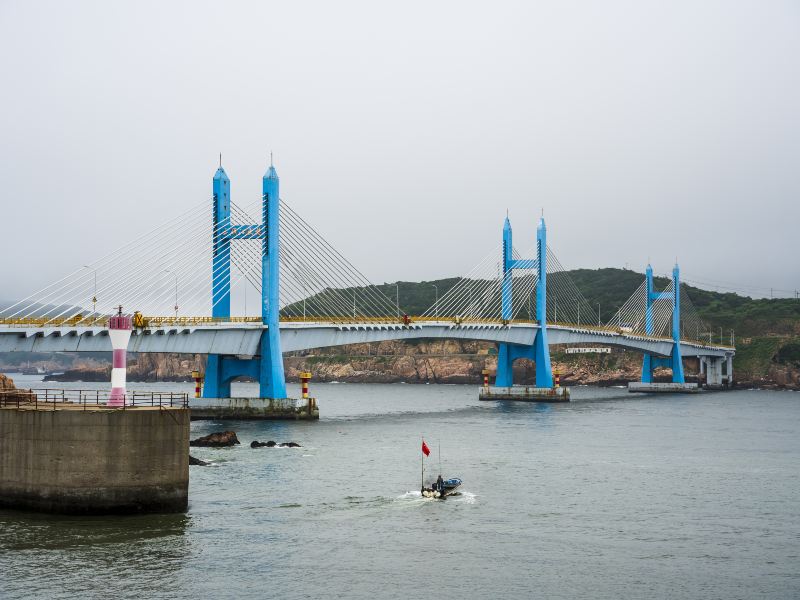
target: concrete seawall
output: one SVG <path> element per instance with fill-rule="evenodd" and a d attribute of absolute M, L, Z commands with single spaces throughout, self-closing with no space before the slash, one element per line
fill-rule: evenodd
<path fill-rule="evenodd" d="M 48 512 L 87 514 L 163 512 L 181 512 L 187 509 L 189 472 L 188 461 L 190 410 L 183 408 L 146 407 L 111 409 L 101 406 L 63 406 L 53 410 L 52 403 L 48 409 L 0 407 L 0 506 Z"/>

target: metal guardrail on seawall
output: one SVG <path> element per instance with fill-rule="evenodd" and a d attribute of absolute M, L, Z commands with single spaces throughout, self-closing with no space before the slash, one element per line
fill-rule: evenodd
<path fill-rule="evenodd" d="M 43 410 L 65 408 L 80 409 L 95 408 L 106 405 L 110 396 L 110 391 L 106 390 L 34 389 L 18 389 L 14 390 L 0 390 L 0 407 L 33 408 L 37 410 Z M 163 407 L 188 408 L 189 395 L 185 393 L 167 392 L 153 392 L 133 391 L 125 394 L 125 404 L 118 407 L 109 407 L 121 410 L 140 407 Z"/>

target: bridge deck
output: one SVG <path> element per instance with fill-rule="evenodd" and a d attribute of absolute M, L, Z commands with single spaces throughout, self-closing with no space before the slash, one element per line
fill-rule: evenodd
<path fill-rule="evenodd" d="M 360 343 L 371 343 L 394 340 L 433 339 L 457 339 L 532 346 L 539 326 L 531 322 L 428 320 L 412 320 L 407 324 L 380 321 L 340 322 L 306 321 L 285 321 L 280 324 L 282 349 L 287 352 Z M 244 320 L 221 321 L 207 320 L 185 326 L 180 319 L 174 323 L 163 320 L 161 326 L 135 329 L 128 348 L 130 352 L 212 353 L 254 357 L 259 354 L 261 336 L 265 327 L 260 321 Z M 88 352 L 111 351 L 108 329 L 99 326 L 65 325 L 49 327 L 6 324 L 0 327 L 0 351 L 65 351 Z M 671 355 L 672 339 L 649 337 L 607 328 L 554 324 L 547 327 L 550 345 L 601 344 L 661 356 Z M 680 343 L 683 356 L 727 356 L 735 353 L 735 348 L 686 340 Z"/>

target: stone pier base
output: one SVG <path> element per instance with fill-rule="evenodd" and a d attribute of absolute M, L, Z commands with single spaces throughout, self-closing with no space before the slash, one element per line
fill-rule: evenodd
<path fill-rule="evenodd" d="M 508 400 L 530 402 L 545 402 L 549 403 L 558 402 L 570 402 L 570 389 L 563 387 L 543 388 L 523 386 L 500 387 L 494 386 L 482 387 L 479 388 L 479 400 L 485 401 L 500 400 Z"/>
<path fill-rule="evenodd" d="M 255 398 L 247 397 L 243 398 L 190 398 L 191 420 L 319 420 L 319 411 L 315 398 L 303 399 L 297 399 L 287 398 L 283 399 Z"/>
<path fill-rule="evenodd" d="M 659 383 L 629 382 L 628 387 L 628 391 L 634 393 L 695 393 L 699 391 L 697 383 L 668 383 L 670 382 Z"/>

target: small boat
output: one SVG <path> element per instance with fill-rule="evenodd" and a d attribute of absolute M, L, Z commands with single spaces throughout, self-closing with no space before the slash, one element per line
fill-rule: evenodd
<path fill-rule="evenodd" d="M 462 480 L 458 478 L 443 479 L 441 473 L 435 482 L 431 483 L 426 486 L 424 482 L 425 476 L 424 459 L 431 453 L 429 448 L 423 438 L 422 443 L 422 459 L 421 464 L 422 472 L 421 495 L 426 498 L 434 498 L 443 499 L 451 495 L 455 494 L 457 489 L 462 485 Z M 439 449 L 439 465 L 441 471 L 441 446 Z"/>
<path fill-rule="evenodd" d="M 451 495 L 455 494 L 457 489 L 462 485 L 462 480 L 458 478 L 443 479 L 440 475 L 435 482 L 426 487 L 423 485 L 421 492 L 422 496 L 428 498 L 438 498 L 443 499 Z"/>

